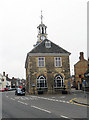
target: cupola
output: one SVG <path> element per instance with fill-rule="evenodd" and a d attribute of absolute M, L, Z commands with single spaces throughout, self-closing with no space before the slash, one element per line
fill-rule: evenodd
<path fill-rule="evenodd" d="M 46 27 L 44 23 L 43 25 L 43 19 L 42 10 L 41 13 L 41 24 L 38 24 L 40 25 L 36 28 L 38 29 L 37 42 L 35 46 L 42 42 L 43 40 L 47 39 L 47 25 Z"/>

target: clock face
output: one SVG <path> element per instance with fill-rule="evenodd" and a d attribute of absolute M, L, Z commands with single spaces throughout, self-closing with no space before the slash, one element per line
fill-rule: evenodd
<path fill-rule="evenodd" d="M 41 36 L 41 40 L 44 40 L 45 38 L 45 36 Z"/>

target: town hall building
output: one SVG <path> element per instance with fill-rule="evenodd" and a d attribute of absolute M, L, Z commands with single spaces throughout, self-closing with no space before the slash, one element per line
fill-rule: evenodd
<path fill-rule="evenodd" d="M 64 49 L 57 45 L 51 41 L 47 39 L 47 30 L 46 32 L 47 26 L 44 25 L 46 24 L 43 24 L 43 17 L 41 13 L 41 24 L 37 27 L 38 31 L 37 42 L 33 49 L 28 53 L 27 52 L 26 62 L 25 60 L 26 76 L 26 92 L 31 94 L 48 93 L 48 94 L 53 93 L 58 93 L 65 88 L 66 88 L 67 91 L 70 87 L 70 64 L 69 57 L 70 53 Z"/>

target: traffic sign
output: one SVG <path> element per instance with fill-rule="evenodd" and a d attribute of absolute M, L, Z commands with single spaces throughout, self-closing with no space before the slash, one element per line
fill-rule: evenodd
<path fill-rule="evenodd" d="M 85 80 L 83 80 L 83 84 L 85 85 Z"/>

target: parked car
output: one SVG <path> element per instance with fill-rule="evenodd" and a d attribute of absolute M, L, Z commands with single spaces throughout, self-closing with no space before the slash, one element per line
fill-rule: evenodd
<path fill-rule="evenodd" d="M 6 88 L 3 89 L 6 91 L 8 91 L 8 89 Z"/>
<path fill-rule="evenodd" d="M 6 90 L 4 89 L 0 89 L 0 92 L 4 92 Z"/>
<path fill-rule="evenodd" d="M 25 90 L 21 88 L 17 88 L 15 92 L 15 95 L 25 95 Z"/>

